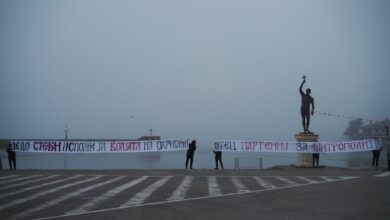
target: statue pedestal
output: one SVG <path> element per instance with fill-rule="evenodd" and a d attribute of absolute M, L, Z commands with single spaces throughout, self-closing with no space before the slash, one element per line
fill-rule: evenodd
<path fill-rule="evenodd" d="M 298 156 L 298 166 L 301 167 L 312 167 L 313 165 L 313 154 L 311 153 L 299 153 Z M 296 134 L 295 137 L 298 142 L 317 142 L 319 138 L 319 136 L 318 134 L 300 133 L 298 134 Z"/>

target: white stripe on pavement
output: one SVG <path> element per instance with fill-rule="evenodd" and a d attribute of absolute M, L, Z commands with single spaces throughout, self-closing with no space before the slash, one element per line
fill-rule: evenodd
<path fill-rule="evenodd" d="M 259 185 L 267 189 L 277 188 L 276 187 L 276 186 L 264 180 L 264 178 L 256 176 L 252 177 L 257 181 Z"/>
<path fill-rule="evenodd" d="M 22 186 L 37 182 L 42 181 L 49 179 L 51 179 L 55 177 L 57 177 L 60 175 L 53 175 L 51 176 L 44 177 L 37 179 L 31 180 L 16 184 L 14 184 L 6 186 L 0 188 L 0 190 L 3 190 L 16 187 Z"/>
<path fill-rule="evenodd" d="M 390 176 L 390 172 L 386 172 L 382 173 L 374 176 L 377 177 L 385 177 Z"/>
<path fill-rule="evenodd" d="M 249 192 L 249 189 L 242 183 L 238 177 L 232 177 L 231 180 L 233 184 L 237 189 L 237 192 L 241 193 L 244 192 Z"/>
<path fill-rule="evenodd" d="M 170 201 L 175 200 L 179 200 L 185 198 L 185 196 L 190 187 L 192 182 L 194 178 L 193 176 L 186 176 L 182 181 L 175 191 L 173 193 L 167 200 Z"/>
<path fill-rule="evenodd" d="M 115 196 L 123 191 L 132 187 L 140 183 L 148 178 L 147 176 L 143 176 L 143 177 L 138 178 L 127 183 L 110 190 L 98 197 L 76 209 L 68 212 L 65 214 L 71 214 L 84 212 L 88 211 L 105 201 Z"/>
<path fill-rule="evenodd" d="M 357 178 L 359 177 L 353 176 L 339 176 L 339 178 L 342 178 L 344 180 L 348 180 Z"/>
<path fill-rule="evenodd" d="M 0 180 L 5 179 L 16 177 L 20 176 L 21 175 L 7 175 L 9 176 L 4 176 L 0 177 Z"/>
<path fill-rule="evenodd" d="M 167 176 L 160 179 L 148 187 L 138 193 L 128 201 L 125 203 L 120 206 L 122 207 L 133 206 L 141 204 L 154 192 L 160 187 L 166 183 L 171 177 L 172 176 Z"/>
<path fill-rule="evenodd" d="M 75 176 L 74 176 L 67 178 L 54 181 L 38 185 L 29 187 L 21 190 L 5 193 L 4 193 L 0 195 L 0 199 L 17 194 L 27 191 L 33 190 L 35 189 L 44 187 L 50 185 L 62 182 L 73 179 L 81 177 L 83 175 L 77 175 Z"/>
<path fill-rule="evenodd" d="M 0 182 L 0 184 L 7 184 L 18 181 L 23 180 L 34 178 L 39 176 L 41 175 L 33 175 L 31 176 L 26 176 L 13 179 L 4 181 L 2 182 Z"/>
<path fill-rule="evenodd" d="M 320 176 L 320 178 L 324 179 L 326 181 L 333 181 L 335 180 L 331 178 L 326 176 Z"/>
<path fill-rule="evenodd" d="M 54 188 L 46 190 L 36 194 L 23 198 L 15 200 L 12 201 L 2 205 L 0 205 L 0 211 L 6 209 L 6 208 L 14 206 L 40 197 L 55 192 L 80 184 L 88 182 L 101 178 L 101 176 L 98 176 L 83 180 L 77 182 L 71 183 Z"/>
<path fill-rule="evenodd" d="M 14 216 L 10 218 L 13 218 L 18 219 L 26 217 L 30 215 L 35 212 L 45 209 L 49 207 L 60 203 L 70 198 L 78 196 L 83 193 L 97 188 L 114 182 L 124 178 L 124 176 L 120 176 L 103 182 L 102 182 L 83 188 L 80 189 L 74 192 L 69 193 L 42 204 L 34 208 L 27 210 L 25 210 Z"/>
<path fill-rule="evenodd" d="M 309 183 L 318 183 L 318 181 L 313 180 L 303 176 L 298 176 L 295 178 L 297 178 Z"/>
<path fill-rule="evenodd" d="M 209 196 L 217 196 L 222 195 L 221 191 L 218 185 L 217 178 L 215 176 L 212 176 L 208 177 L 208 186 Z"/>
<path fill-rule="evenodd" d="M 275 176 L 277 177 L 273 177 L 275 178 L 288 184 L 289 185 L 293 185 L 291 186 L 297 185 L 301 185 L 284 177 L 279 176 Z"/>

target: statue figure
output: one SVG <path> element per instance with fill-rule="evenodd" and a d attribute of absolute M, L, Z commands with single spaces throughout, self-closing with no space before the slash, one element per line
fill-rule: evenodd
<path fill-rule="evenodd" d="M 306 76 L 303 76 L 303 81 L 300 86 L 299 90 L 301 95 L 301 111 L 302 123 L 304 131 L 304 133 L 308 133 L 312 134 L 313 133 L 309 131 L 310 119 L 310 112 L 312 116 L 314 113 L 314 99 L 310 96 L 311 90 L 312 89 L 307 88 L 306 91 L 306 95 L 302 90 L 303 85 L 306 81 Z M 310 110 L 310 105 L 312 106 L 311 111 Z"/>

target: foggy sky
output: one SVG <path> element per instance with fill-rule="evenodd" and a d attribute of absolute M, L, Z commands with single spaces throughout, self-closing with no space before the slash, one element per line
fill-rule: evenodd
<path fill-rule="evenodd" d="M 294 134 L 302 131 L 300 112 L 300 96 L 298 90 L 303 73 L 308 76 L 305 88 L 311 87 L 317 111 L 333 113 L 379 120 L 389 117 L 390 103 L 388 96 L 390 92 L 390 3 L 386 1 L 228 1 L 224 0 L 214 1 L 94 1 L 90 0 L 74 1 L 39 1 L 0 1 L 0 138 L 63 138 L 65 125 L 70 126 L 69 138 L 135 138 L 148 134 L 150 128 L 164 139 L 196 138 L 202 147 L 211 147 L 212 140 L 219 139 L 260 140 L 294 140 Z M 345 119 L 331 118 L 316 114 L 312 119 L 310 130 L 320 134 L 320 139 L 326 141 L 340 141 L 349 121 Z"/>

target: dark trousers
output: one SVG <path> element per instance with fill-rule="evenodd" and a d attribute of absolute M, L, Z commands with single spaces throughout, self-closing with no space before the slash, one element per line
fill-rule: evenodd
<path fill-rule="evenodd" d="M 376 150 L 372 151 L 373 155 L 372 164 L 372 166 L 376 166 L 378 168 L 379 159 L 380 155 L 380 150 Z"/>
<path fill-rule="evenodd" d="M 190 168 L 193 169 L 193 162 L 194 152 L 187 151 L 189 152 L 187 152 L 186 161 L 186 170 L 188 166 L 188 162 L 190 161 Z"/>
<path fill-rule="evenodd" d="M 313 167 L 315 167 L 315 163 L 318 168 L 319 165 L 319 155 L 320 157 L 319 153 L 313 153 Z"/>
<path fill-rule="evenodd" d="M 16 158 L 8 158 L 8 159 L 10 170 L 12 170 L 12 166 L 13 164 L 13 169 L 16 170 Z"/>
<path fill-rule="evenodd" d="M 220 157 L 215 156 L 217 157 L 215 157 L 216 169 L 218 169 L 218 160 L 220 164 L 221 165 L 221 169 L 224 169 L 222 161 L 222 158 Z"/>

